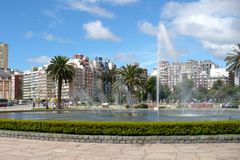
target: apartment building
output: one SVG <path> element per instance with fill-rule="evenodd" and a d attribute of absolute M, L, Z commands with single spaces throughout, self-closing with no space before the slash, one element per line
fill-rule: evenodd
<path fill-rule="evenodd" d="M 8 67 L 8 44 L 0 43 L 0 68 L 5 69 L 9 68 Z"/>
<path fill-rule="evenodd" d="M 171 63 L 173 64 L 169 65 L 168 70 L 168 81 L 167 85 L 168 84 L 170 88 L 172 88 L 178 84 L 176 83 L 179 83 L 181 81 L 182 77 L 180 73 L 181 73 L 181 63 Z"/>
<path fill-rule="evenodd" d="M 209 60 L 200 61 L 192 60 L 188 60 L 187 62 L 181 63 L 173 63 L 171 64 L 167 61 L 161 61 L 159 62 L 160 72 L 159 77 L 160 75 L 160 83 L 163 84 L 167 84 L 171 89 L 185 78 L 191 79 L 194 83 L 196 87 L 205 87 L 209 89 L 211 88 L 214 82 L 218 80 L 222 80 L 227 83 L 231 82 L 230 81 L 229 74 L 226 70 L 225 68 L 219 68 L 219 66 Z M 154 69 L 152 76 L 153 75 L 157 76 L 157 69 Z"/>
<path fill-rule="evenodd" d="M 11 82 L 12 86 L 11 84 L 12 89 L 10 90 L 12 90 L 11 95 L 11 99 L 13 100 L 17 99 L 16 100 L 22 99 L 22 86 L 23 76 L 23 72 L 19 71 L 16 71 L 14 70 L 10 72 L 11 74 Z"/>
<path fill-rule="evenodd" d="M 7 72 L 2 69 L 0 69 L 0 98 L 8 99 L 12 99 L 12 89 L 11 84 L 12 86 L 11 79 L 11 74 Z"/>
<path fill-rule="evenodd" d="M 113 68 L 114 64 L 109 61 L 111 60 L 105 60 L 101 57 L 97 57 L 93 60 L 91 60 L 87 57 L 82 54 L 76 54 L 69 60 L 69 64 L 73 65 L 76 71 L 75 78 L 71 84 L 63 82 L 62 89 L 62 99 L 74 99 L 82 101 L 103 101 L 105 98 L 105 91 L 108 90 L 110 86 L 104 84 L 102 77 L 109 70 Z M 46 66 L 38 67 L 31 71 L 24 72 L 23 79 L 23 84 L 22 88 L 23 92 L 23 99 L 45 99 L 51 97 L 56 97 L 58 88 L 57 83 L 53 81 L 50 77 L 47 76 L 46 72 L 47 64 Z"/>
<path fill-rule="evenodd" d="M 47 76 L 46 69 L 47 66 L 44 66 L 33 69 L 32 71 L 25 71 L 23 74 L 22 91 L 23 95 L 23 99 L 43 99 L 52 98 L 56 96 L 56 87 L 55 83 L 51 78 Z"/>

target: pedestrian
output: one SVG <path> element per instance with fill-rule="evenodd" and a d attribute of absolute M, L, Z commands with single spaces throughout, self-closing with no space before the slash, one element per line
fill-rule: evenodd
<path fill-rule="evenodd" d="M 33 108 L 35 107 L 35 101 L 32 102 Z"/>
<path fill-rule="evenodd" d="M 47 110 L 48 108 L 48 101 L 47 99 L 45 103 L 47 103 L 45 105 Z"/>

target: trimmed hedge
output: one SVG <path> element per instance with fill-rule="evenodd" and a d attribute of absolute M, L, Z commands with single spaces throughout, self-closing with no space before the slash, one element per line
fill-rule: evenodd
<path fill-rule="evenodd" d="M 240 120 L 218 121 L 214 121 L 192 122 L 99 122 L 77 121 L 63 121 L 31 120 L 20 120 L 4 119 L 0 119 L 0 129 L 8 130 L 25 131 L 41 132 L 56 133 L 75 134 L 86 135 L 110 135 L 133 136 L 141 136 L 164 135 L 205 135 L 228 134 L 240 134 Z"/>

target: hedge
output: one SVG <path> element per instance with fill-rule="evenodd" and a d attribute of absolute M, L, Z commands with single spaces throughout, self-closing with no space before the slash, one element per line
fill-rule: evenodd
<path fill-rule="evenodd" d="M 133 136 L 139 136 L 162 135 L 205 135 L 228 134 L 240 134 L 240 120 L 218 121 L 213 121 L 191 122 L 100 122 L 78 121 L 65 121 L 31 120 L 20 120 L 4 119 L 0 119 L 0 129 L 6 130 L 25 131 L 39 132 L 58 133 L 70 134 L 89 135 L 110 135 Z"/>

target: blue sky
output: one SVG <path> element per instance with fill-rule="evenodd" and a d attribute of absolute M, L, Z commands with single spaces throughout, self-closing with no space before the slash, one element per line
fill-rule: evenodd
<path fill-rule="evenodd" d="M 43 0 L 39 1 L 33 0 L 2 0 L 0 7 L 0 17 L 1 21 L 0 30 L 0 42 L 4 42 L 9 44 L 9 67 L 22 70 L 27 70 L 34 66 L 40 66 L 47 63 L 52 56 L 59 55 L 64 55 L 70 57 L 76 53 L 81 53 L 93 59 L 97 56 L 101 56 L 110 59 L 119 66 L 129 63 L 137 62 L 150 71 L 156 66 L 157 35 L 158 35 L 161 48 L 160 52 L 162 60 L 176 61 L 185 61 L 189 59 L 210 59 L 222 66 L 226 66 L 223 60 L 227 52 L 231 52 L 234 44 L 239 43 L 240 31 L 240 6 L 237 0 L 225 0 L 219 1 L 213 0 L 191 1 L 129 0 Z"/>

